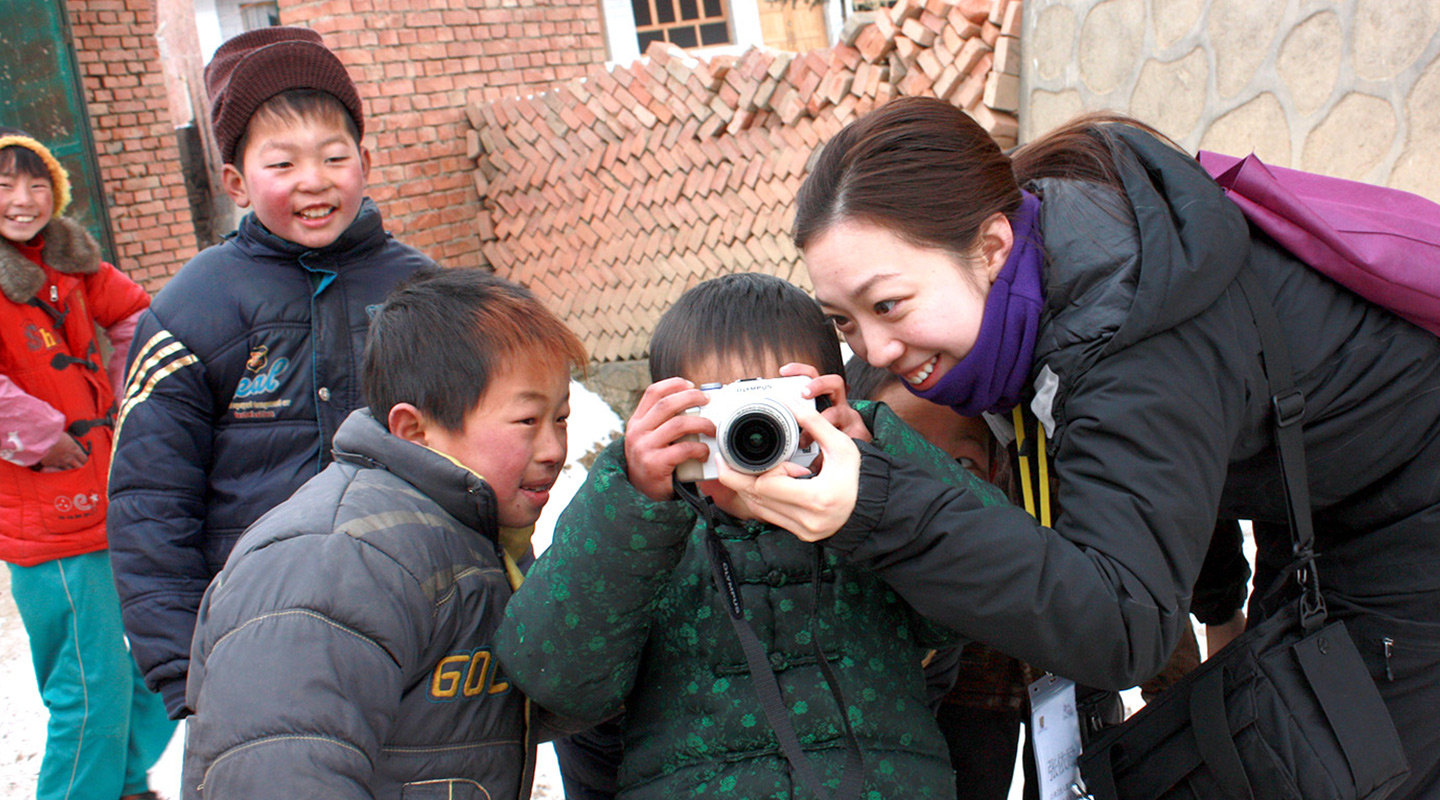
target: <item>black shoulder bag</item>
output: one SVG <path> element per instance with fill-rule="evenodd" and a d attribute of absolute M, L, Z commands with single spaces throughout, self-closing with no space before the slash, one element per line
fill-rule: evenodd
<path fill-rule="evenodd" d="M 1090 800 L 1297 800 L 1316 798 L 1343 800 L 1382 800 L 1403 782 L 1410 772 L 1394 724 L 1342 620 L 1329 620 L 1316 573 L 1310 502 L 1301 431 L 1305 402 L 1296 386 L 1274 310 L 1247 268 L 1238 283 L 1258 328 L 1275 417 L 1273 421 L 1287 500 L 1294 558 L 1268 593 L 1277 596 L 1293 578 L 1300 596 L 1286 602 L 1121 725 L 1095 738 L 1079 759 L 1080 778 L 1072 788 L 1075 797 Z"/>

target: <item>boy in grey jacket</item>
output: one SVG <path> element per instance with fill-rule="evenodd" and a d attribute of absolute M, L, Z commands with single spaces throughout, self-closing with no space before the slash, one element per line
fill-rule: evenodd
<path fill-rule="evenodd" d="M 565 460 L 570 368 L 587 362 L 581 342 L 525 289 L 478 270 L 451 270 L 426 275 L 396 290 L 374 317 L 365 351 L 362 380 L 369 405 L 350 414 L 334 437 L 334 463 L 247 530 L 202 601 L 192 651 L 186 702 L 193 710 L 185 753 L 184 796 L 238 798 L 528 798 L 536 739 L 524 697 L 497 670 L 492 637 L 520 575 L 515 563 L 529 554 L 529 536 Z"/>

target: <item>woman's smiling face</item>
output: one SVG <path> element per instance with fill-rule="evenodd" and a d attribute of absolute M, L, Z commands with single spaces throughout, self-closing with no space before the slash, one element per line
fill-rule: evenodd
<path fill-rule="evenodd" d="M 817 299 L 854 352 L 870 364 L 893 372 L 919 392 L 930 388 L 972 350 L 977 339 L 988 292 L 1009 251 L 1009 226 L 1002 215 L 995 216 L 1004 226 L 1003 251 L 987 243 L 984 231 L 973 263 L 938 248 L 917 247 L 878 225 L 854 220 L 842 220 L 815 238 L 803 252 Z"/>

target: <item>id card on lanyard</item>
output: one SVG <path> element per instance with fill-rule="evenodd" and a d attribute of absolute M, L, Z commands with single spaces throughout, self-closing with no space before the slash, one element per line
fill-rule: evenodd
<path fill-rule="evenodd" d="M 1031 709 L 1030 728 L 1038 775 L 1041 800 L 1072 800 L 1071 786 L 1076 782 L 1078 758 L 1082 747 L 1074 681 L 1048 674 L 1028 686 Z"/>

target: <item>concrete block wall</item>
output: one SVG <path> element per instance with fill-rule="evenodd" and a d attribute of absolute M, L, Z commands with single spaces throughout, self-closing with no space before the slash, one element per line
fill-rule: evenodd
<path fill-rule="evenodd" d="M 1426 0 L 1026 0 L 1022 139 L 1029 140 L 1083 110 L 1116 109 L 1150 122 L 1192 151 L 1199 148 L 1244 155 L 1252 151 L 1267 162 L 1400 188 L 1440 200 L 1440 32 L 1440 4 Z"/>
<path fill-rule="evenodd" d="M 367 114 L 366 143 L 373 159 L 368 191 L 380 207 L 389 231 L 447 266 L 476 266 L 484 263 L 474 221 L 482 206 L 472 184 L 473 160 L 466 157 L 466 108 L 507 96 L 540 91 L 556 83 L 576 78 L 606 57 L 599 3 L 592 0 L 549 0 L 543 3 L 518 3 L 513 0 L 279 0 L 282 24 L 307 26 L 321 33 L 355 77 Z"/>
<path fill-rule="evenodd" d="M 599 65 L 542 93 L 477 104 L 470 109 L 469 148 L 476 196 L 484 205 L 472 219 L 485 258 L 500 274 L 531 286 L 581 336 L 595 362 L 621 362 L 644 357 L 654 322 L 685 289 L 707 278 L 741 270 L 773 273 L 808 288 L 808 278 L 789 236 L 795 197 L 815 149 L 852 119 L 900 94 L 940 97 L 971 112 L 1002 144 L 1012 144 L 1017 134 L 1015 74 L 1003 72 L 1014 60 L 996 61 L 996 45 L 1011 49 L 1021 21 L 1019 0 L 973 2 L 903 0 L 879 16 L 854 15 L 836 47 L 799 54 L 754 48 L 736 57 L 696 58 L 672 46 L 656 44 L 634 65 L 609 69 Z"/>
<path fill-rule="evenodd" d="M 197 251 L 174 127 L 168 112 L 166 90 L 156 40 L 155 0 L 69 0 L 67 5 L 116 246 L 118 266 L 153 293 Z"/>

